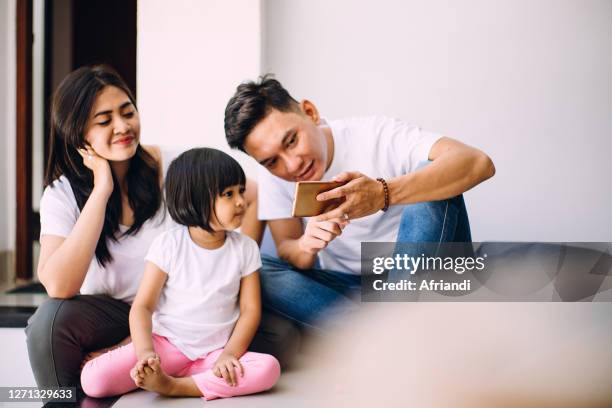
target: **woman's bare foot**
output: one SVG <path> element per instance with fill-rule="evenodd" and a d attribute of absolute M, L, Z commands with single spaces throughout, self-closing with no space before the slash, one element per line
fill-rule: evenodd
<path fill-rule="evenodd" d="M 87 362 L 94 359 L 107 352 L 123 346 L 131 342 L 131 337 L 129 336 L 127 337 L 117 344 L 113 346 L 90 352 L 85 356 L 81 364 L 80 368 L 82 369 Z"/>
<path fill-rule="evenodd" d="M 154 392 L 164 396 L 184 397 L 189 396 L 202 396 L 202 394 L 191 377 L 177 378 L 167 375 L 161 367 L 159 359 L 150 358 L 144 368 L 145 374 L 139 379 L 138 384 L 143 389 Z"/>
<path fill-rule="evenodd" d="M 99 350 L 90 352 L 86 355 L 81 363 L 80 368 L 82 369 L 87 362 L 96 358 L 110 350 L 109 348 Z"/>

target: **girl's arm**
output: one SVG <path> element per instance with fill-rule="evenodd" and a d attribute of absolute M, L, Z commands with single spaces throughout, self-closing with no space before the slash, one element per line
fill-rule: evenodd
<path fill-rule="evenodd" d="M 228 353 L 238 359 L 246 352 L 256 332 L 260 322 L 261 316 L 261 304 L 259 272 L 257 271 L 246 276 L 241 279 L 239 297 L 240 311 L 240 315 L 235 327 L 229 340 L 224 348 L 224 353 Z"/>
<path fill-rule="evenodd" d="M 152 262 L 146 262 L 145 269 L 137 294 L 131 308 L 129 316 L 130 330 L 132 340 L 135 350 L 139 362 L 144 359 L 155 354 L 152 338 L 152 315 L 155 310 L 161 292 L 168 275 Z"/>
<path fill-rule="evenodd" d="M 227 383 L 233 386 L 237 384 L 235 368 L 240 370 L 241 375 L 245 374 L 242 366 L 238 359 L 246 352 L 249 345 L 252 340 L 259 325 L 261 314 L 261 304 L 260 291 L 259 272 L 257 271 L 246 276 L 241 279 L 239 296 L 240 308 L 240 315 L 235 327 L 223 351 L 220 355 L 212 368 L 212 373 L 218 377 L 223 377 Z"/>

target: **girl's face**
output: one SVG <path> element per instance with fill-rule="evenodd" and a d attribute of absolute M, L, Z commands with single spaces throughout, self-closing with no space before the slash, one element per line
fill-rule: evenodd
<path fill-rule="evenodd" d="M 242 222 L 246 208 L 246 203 L 244 196 L 245 186 L 235 185 L 226 188 L 216 199 L 214 205 L 215 214 L 213 214 L 213 219 L 214 218 L 210 224 L 213 229 L 217 231 L 222 230 L 233 230 L 239 227 Z"/>
<path fill-rule="evenodd" d="M 110 161 L 125 161 L 134 156 L 139 142 L 140 128 L 139 114 L 126 93 L 116 86 L 106 86 L 98 94 L 93 105 L 85 130 L 85 140 L 98 155 Z"/>

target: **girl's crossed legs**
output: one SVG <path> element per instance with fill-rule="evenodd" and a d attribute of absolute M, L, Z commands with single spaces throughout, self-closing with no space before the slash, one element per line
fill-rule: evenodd
<path fill-rule="evenodd" d="M 214 375 L 211 369 L 223 349 L 209 353 L 206 357 L 193 361 L 185 356 L 164 337 L 153 334 L 154 349 L 161 359 L 161 367 L 164 373 L 173 377 L 180 377 L 191 376 L 204 399 L 209 400 L 256 393 L 269 389 L 275 384 L 280 375 L 280 366 L 277 360 L 271 355 L 252 352 L 245 353 L 239 360 L 244 369 L 244 377 L 237 371 L 237 386 L 231 386 L 222 378 Z M 124 394 L 137 388 L 129 373 L 136 363 L 137 359 L 133 345 L 130 343 L 117 349 L 108 352 L 88 362 L 83 368 L 81 375 L 81 384 L 86 394 L 92 397 L 106 397 Z"/>

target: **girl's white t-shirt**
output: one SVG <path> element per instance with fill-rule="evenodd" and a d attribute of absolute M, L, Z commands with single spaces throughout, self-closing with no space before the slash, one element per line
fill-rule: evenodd
<path fill-rule="evenodd" d="M 128 303 L 132 302 L 136 294 L 144 269 L 144 258 L 150 245 L 156 237 L 165 231 L 177 225 L 167 213 L 163 204 L 156 215 L 144 223 L 136 235 L 120 236 L 117 242 L 107 240 L 108 250 L 114 260 L 102 267 L 94 256 L 91 262 L 80 290 L 80 294 L 104 294 Z M 45 188 L 40 204 L 41 237 L 45 235 L 68 237 L 77 221 L 80 213 L 74 194 L 69 181 L 65 176 L 61 177 Z M 161 148 L 162 168 L 164 179 L 169 163 L 180 154 L 181 150 Z M 120 232 L 126 232 L 128 227 L 120 225 Z"/>
<path fill-rule="evenodd" d="M 224 346 L 229 339 L 239 315 L 239 299 L 240 279 L 260 269 L 262 264 L 257 243 L 249 237 L 234 231 L 227 232 L 225 243 L 219 248 L 211 250 L 200 247 L 191 239 L 187 226 L 179 226 L 162 234 L 152 243 L 146 256 L 146 260 L 153 263 L 168 275 L 153 316 L 153 332 L 166 338 L 191 360 L 202 358 L 207 354 Z"/>

